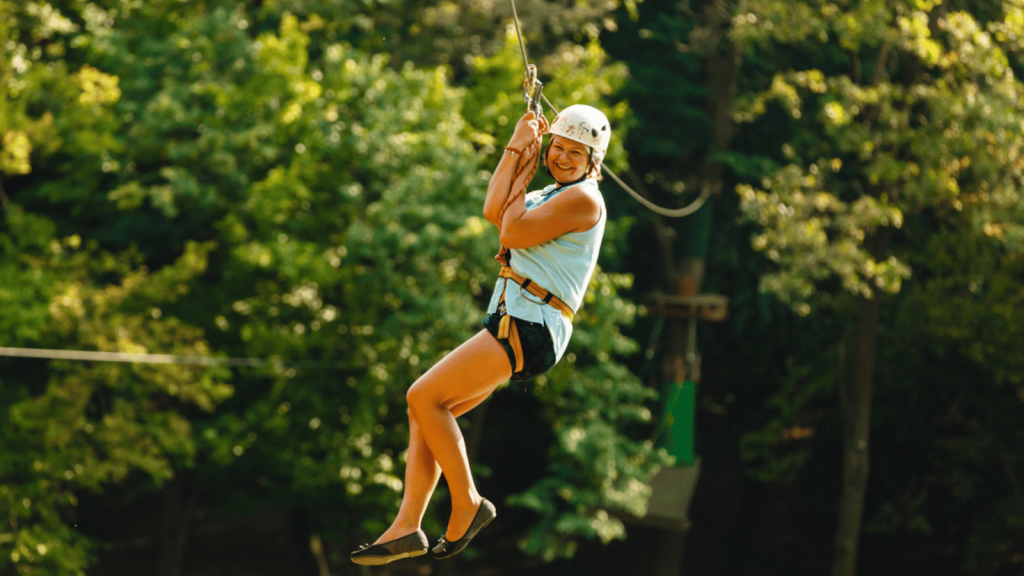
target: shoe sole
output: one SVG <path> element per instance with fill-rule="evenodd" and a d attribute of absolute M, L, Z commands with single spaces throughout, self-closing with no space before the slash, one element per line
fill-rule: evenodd
<path fill-rule="evenodd" d="M 458 550 L 442 556 L 440 555 L 434 555 L 434 558 L 438 560 L 446 559 L 454 556 L 458 554 L 468 547 L 469 543 L 467 542 L 466 546 Z M 496 518 L 496 515 L 488 519 L 482 524 L 474 535 L 471 540 L 474 538 Z"/>
<path fill-rule="evenodd" d="M 419 557 L 426 554 L 428 550 L 419 550 L 417 551 L 403 553 L 381 557 L 369 557 L 353 558 L 352 562 L 360 565 L 375 566 L 384 565 L 402 559 Z"/>

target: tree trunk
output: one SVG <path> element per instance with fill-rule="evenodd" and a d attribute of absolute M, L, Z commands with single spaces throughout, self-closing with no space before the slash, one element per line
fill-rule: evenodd
<path fill-rule="evenodd" d="M 163 531 L 161 538 L 157 573 L 161 576 L 180 576 L 189 531 L 197 509 L 200 489 L 200 477 L 198 471 L 193 470 L 190 479 L 185 478 L 186 471 L 177 471 L 174 478 L 167 483 L 164 490 Z"/>
<path fill-rule="evenodd" d="M 847 390 L 840 392 L 845 394 L 845 418 L 844 429 L 842 491 L 840 497 L 831 576 L 855 576 L 865 497 L 869 473 L 869 445 L 873 386 L 879 312 L 878 294 L 872 299 L 857 299 L 851 360 L 853 372 Z"/>
<path fill-rule="evenodd" d="M 290 529 L 297 558 L 294 574 L 304 576 L 330 576 L 330 572 L 327 564 L 322 542 L 318 535 L 313 529 L 309 514 L 305 508 L 296 506 L 290 510 L 289 519 Z"/>

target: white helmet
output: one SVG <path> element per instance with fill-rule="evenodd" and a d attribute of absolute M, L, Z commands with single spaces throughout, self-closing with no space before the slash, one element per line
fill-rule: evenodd
<path fill-rule="evenodd" d="M 548 133 L 552 135 L 557 135 L 584 144 L 590 148 L 594 165 L 600 164 L 606 154 L 610 140 L 611 134 L 610 124 L 605 114 L 596 108 L 588 105 L 576 104 L 568 107 L 561 111 L 551 123 Z"/>

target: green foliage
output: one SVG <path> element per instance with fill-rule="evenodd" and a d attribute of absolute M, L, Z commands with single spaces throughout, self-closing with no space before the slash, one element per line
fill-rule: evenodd
<path fill-rule="evenodd" d="M 6 447 L 0 462 L 0 498 L 3 522 L 0 531 L 0 568 L 9 566 L 13 574 L 85 574 L 91 545 L 67 524 L 62 514 L 76 503 L 78 490 L 101 490 L 137 471 L 158 485 L 171 476 L 175 465 L 190 465 L 196 449 L 187 415 L 191 408 L 209 412 L 231 392 L 220 370 L 172 365 L 135 365 L 60 361 L 47 372 L 26 364 L 23 370 L 6 371 L 0 390 L 4 410 L 0 417 L 0 434 Z M 139 267 L 136 256 L 108 254 L 77 236 L 56 239 L 53 224 L 14 205 L 4 213 L 7 233 L 0 234 L 0 242 L 5 248 L 0 264 L 6 283 L 0 294 L 0 307 L 20 313 L 2 316 L 0 339 L 9 344 L 138 353 L 152 351 L 188 355 L 209 353 L 201 332 L 173 318 L 160 318 L 159 307 L 186 294 L 188 282 L 205 269 L 207 248 L 191 245 L 177 262 L 152 274 Z"/>
<path fill-rule="evenodd" d="M 72 39 L 85 37 L 75 35 L 80 28 L 51 5 L 31 3 L 23 6 L 8 1 L 0 2 L 0 40 L 10 55 L 0 67 L 0 172 L 1 176 L 29 174 L 32 170 L 32 157 L 45 158 L 60 150 L 85 156 L 100 155 L 113 144 L 110 106 L 120 98 L 118 79 L 87 64 L 70 73 L 68 63 L 61 58 Z M 23 35 L 32 39 L 27 45 L 23 40 Z"/>
<path fill-rule="evenodd" d="M 978 515 L 973 544 L 950 544 L 965 551 L 964 569 L 977 570 L 982 561 L 996 562 L 998 546 L 979 543 L 1013 541 L 1019 513 L 1004 513 L 1009 493 L 978 502 L 977 486 L 993 482 L 1016 484 L 1013 468 L 1020 439 L 1016 432 L 994 432 L 1005 415 L 1020 411 L 1019 348 L 1013 309 L 1020 287 L 1010 279 L 1019 267 L 1021 122 L 1017 103 L 1022 87 L 1012 69 L 1020 50 L 1014 41 L 1020 10 L 1010 3 L 993 13 L 971 6 L 972 13 L 934 2 L 788 3 L 768 1 L 748 3 L 733 19 L 731 33 L 751 60 L 766 58 L 785 63 L 764 73 L 758 86 L 739 97 L 733 118 L 747 130 L 780 135 L 771 144 L 778 167 L 735 187 L 745 219 L 757 225 L 750 245 L 773 263 L 761 277 L 760 290 L 779 297 L 824 335 L 829 324 L 840 356 L 799 348 L 787 365 L 781 388 L 770 395 L 768 423 L 744 436 L 741 447 L 754 475 L 764 481 L 793 480 L 816 450 L 812 444 L 793 442 L 793 431 L 830 429 L 829 412 L 822 408 L 824 394 L 850 374 L 843 362 L 853 297 L 883 298 L 874 418 L 871 472 L 886 477 L 886 493 L 865 509 L 868 530 L 889 534 L 949 534 L 957 523 L 944 503 L 954 502 Z"/>
<path fill-rule="evenodd" d="M 357 3 L 301 0 L 277 0 L 263 4 L 256 16 L 263 26 L 276 27 L 283 13 L 293 13 L 306 22 L 304 29 L 317 42 L 347 42 L 365 53 L 387 53 L 397 67 L 409 62 L 428 67 L 449 66 L 460 80 L 465 77 L 474 58 L 494 54 L 505 41 L 501 31 L 512 24 L 512 9 L 508 2 L 481 2 L 438 0 L 369 0 Z M 616 22 L 608 15 L 621 5 L 635 6 L 634 0 L 597 2 L 592 0 L 579 0 L 569 3 L 553 3 L 540 0 L 519 0 L 516 4 L 524 35 L 532 57 L 555 52 L 558 45 L 565 41 L 583 44 L 596 38 L 601 31 L 616 28 Z"/>
<path fill-rule="evenodd" d="M 828 370 L 828 363 L 835 360 L 831 354 L 823 354 L 817 359 L 823 366 L 802 364 L 793 366 L 782 378 L 781 388 L 769 398 L 766 406 L 769 419 L 765 425 L 744 435 L 740 442 L 740 453 L 746 464 L 747 475 L 764 482 L 793 482 L 811 457 L 812 447 L 807 441 L 815 434 L 815 427 L 818 423 L 813 407 L 818 399 L 834 387 L 834 374 Z"/>
<path fill-rule="evenodd" d="M 15 531 L 0 533 L 0 568 L 35 574 L 84 573 L 92 545 L 65 523 L 77 490 L 105 491 L 117 486 L 150 491 L 191 468 L 223 511 L 269 506 L 314 506 L 325 513 L 318 528 L 347 536 L 383 530 L 402 492 L 401 468 L 408 436 L 404 391 L 426 369 L 478 329 L 494 274 L 497 237 L 480 214 L 492 151 L 484 137 L 495 101 L 521 109 L 485 87 L 485 73 L 469 90 L 451 86 L 447 67 L 420 68 L 355 48 L 318 14 L 296 7 L 297 17 L 270 2 L 255 10 L 213 0 L 195 3 L 102 3 L 61 7 L 31 3 L 17 33 L 48 41 L 43 51 L 23 50 L 47 62 L 14 73 L 31 86 L 4 100 L 17 132 L 4 147 L 6 173 L 31 175 L 8 181 L 3 213 L 11 234 L 0 234 L 0 269 L 15 288 L 0 288 L 0 342 L 24 346 L 195 355 L 212 353 L 275 359 L 270 368 L 237 370 L 118 364 L 18 363 L 4 381 L 0 435 L 21 447 L 0 460 L 1 497 Z M 573 347 L 580 374 L 569 361 L 549 377 L 547 389 L 562 388 L 547 416 L 557 430 L 585 429 L 589 438 L 553 447 L 550 477 L 530 493 L 553 504 L 549 484 L 561 489 L 578 481 L 572 507 L 550 505 L 525 548 L 547 557 L 567 554 L 577 539 L 622 537 L 623 529 L 610 511 L 641 511 L 646 499 L 641 483 L 665 458 L 647 443 L 631 440 L 649 419 L 648 393 L 611 355 L 633 353 L 635 346 L 618 332 L 636 310 L 617 295 L 629 278 L 598 272 Z M 595 102 L 613 92 L 625 76 L 593 42 L 585 48 L 566 47 L 549 61 L 573 98 Z M 489 65 L 511 72 L 519 55 L 507 45 Z M 616 121 L 626 114 L 622 104 L 607 109 Z M 581 475 L 574 463 L 601 463 Z M 629 225 L 610 224 L 610 236 Z"/>
<path fill-rule="evenodd" d="M 214 469 L 210 481 L 231 505 L 252 506 L 262 498 L 287 507 L 323 499 L 324 490 L 337 494 L 331 529 L 375 531 L 394 508 L 407 432 L 403 392 L 415 377 L 472 333 L 481 316 L 476 301 L 491 278 L 490 258 L 497 245 L 479 214 L 485 187 L 474 148 L 462 141 L 461 90 L 447 86 L 445 69 L 390 68 L 385 56 L 370 57 L 339 42 L 323 47 L 321 60 L 309 62 L 310 39 L 304 22 L 286 14 L 278 30 L 250 38 L 243 32 L 246 13 L 213 9 L 208 15 L 200 10 L 162 38 L 149 33 L 147 26 L 166 26 L 159 14 L 134 13 L 132 22 L 109 36 L 111 65 L 124 78 L 152 77 L 138 67 L 173 70 L 160 85 L 143 82 L 126 87 L 125 112 L 138 118 L 124 136 L 128 142 L 117 164 L 127 167 L 109 201 L 118 209 L 109 216 L 119 230 L 160 229 L 213 241 L 214 267 L 194 283 L 205 296 L 196 305 L 176 305 L 168 313 L 209 330 L 218 347 L 235 355 L 312 360 L 313 367 L 279 366 L 268 371 L 236 375 L 239 390 L 226 410 L 193 419 L 200 440 L 197 461 Z M 169 249 L 167 239 L 144 236 L 138 240 L 153 257 Z M 257 479 L 260 495 L 247 500 L 230 487 Z"/>
<path fill-rule="evenodd" d="M 847 293 L 870 297 L 878 291 L 896 293 L 911 271 L 897 254 L 871 254 L 864 242 L 880 228 L 899 228 L 907 215 L 928 211 L 962 210 L 966 200 L 976 204 L 1008 205 L 1006 198 L 1017 197 L 1017 180 L 1005 176 L 1012 173 L 1022 145 L 1015 106 L 1021 88 L 1009 67 L 1005 50 L 992 40 L 992 35 L 967 12 L 933 13 L 936 3 L 918 7 L 897 3 L 895 12 L 886 14 L 881 3 L 862 3 L 850 11 L 831 5 L 803 19 L 801 9 L 781 13 L 773 2 L 750 5 L 751 12 L 736 20 L 734 36 L 747 43 L 774 42 L 789 44 L 816 39 L 822 43 L 834 40 L 852 53 L 854 72 L 830 62 L 828 68 L 778 72 L 767 90 L 746 97 L 735 112 L 737 121 L 750 122 L 766 114 L 768 102 L 777 102 L 796 124 L 815 135 L 783 145 L 782 152 L 790 164 L 764 178 L 760 190 L 746 184 L 737 187 L 745 214 L 766 229 L 753 238 L 753 246 L 779 264 L 777 271 L 763 277 L 762 288 L 794 304 L 798 313 L 807 314 L 818 286 L 828 278 L 838 278 Z M 870 79 L 861 70 L 861 54 L 876 54 Z"/>

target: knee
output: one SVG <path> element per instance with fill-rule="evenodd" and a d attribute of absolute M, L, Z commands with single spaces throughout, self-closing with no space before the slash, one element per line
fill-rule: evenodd
<path fill-rule="evenodd" d="M 421 381 L 418 381 L 410 387 L 406 394 L 406 397 L 409 408 L 410 416 L 415 417 L 417 412 L 429 406 L 435 402 L 430 393 L 428 387 L 424 385 Z"/>

